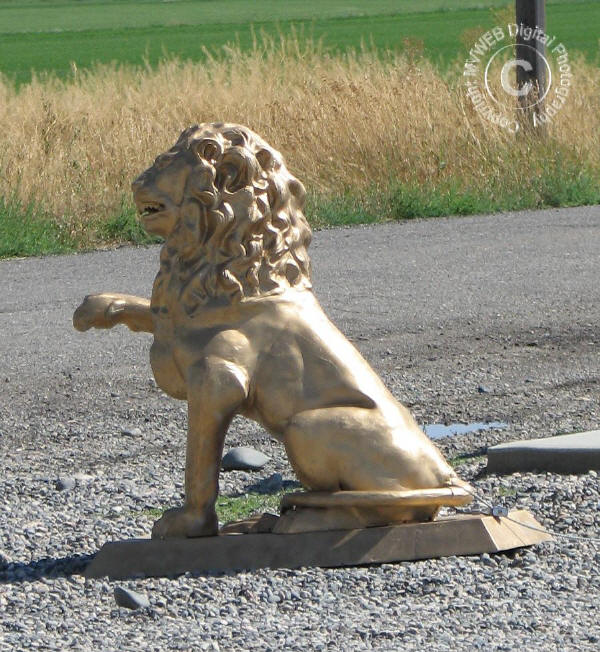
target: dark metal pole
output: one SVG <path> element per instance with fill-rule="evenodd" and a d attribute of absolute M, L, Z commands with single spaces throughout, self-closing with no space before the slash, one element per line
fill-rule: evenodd
<path fill-rule="evenodd" d="M 531 89 L 530 91 L 519 96 L 519 102 L 522 109 L 530 108 L 544 93 L 547 81 L 546 72 L 545 45 L 540 38 L 536 38 L 535 34 L 541 35 L 545 34 L 546 23 L 545 6 L 545 0 L 516 0 L 516 22 L 518 29 L 516 40 L 516 59 L 525 62 L 517 66 L 517 87 L 521 90 Z M 541 102 L 534 107 L 538 114 L 542 109 Z"/>

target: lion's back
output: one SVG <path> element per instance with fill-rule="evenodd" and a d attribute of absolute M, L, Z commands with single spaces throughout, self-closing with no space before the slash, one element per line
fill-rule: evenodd
<path fill-rule="evenodd" d="M 261 413 L 277 415 L 274 421 L 283 422 L 300 411 L 336 406 L 350 406 L 373 408 L 383 403 L 395 402 L 379 378 L 357 350 L 326 316 L 311 292 L 293 293 L 293 295 L 274 307 L 256 329 L 249 330 L 262 333 L 258 338 L 264 347 L 259 356 L 254 379 L 254 403 Z M 255 336 L 251 331 L 247 335 L 251 343 Z"/>

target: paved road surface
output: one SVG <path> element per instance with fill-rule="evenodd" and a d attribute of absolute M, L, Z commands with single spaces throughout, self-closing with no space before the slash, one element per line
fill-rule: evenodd
<path fill-rule="evenodd" d="M 582 541 L 565 539 L 509 555 L 457 558 L 366 568 L 272 571 L 132 582 L 129 586 L 148 595 L 152 609 L 125 615 L 114 606 L 112 583 L 83 580 L 73 573 L 82 555 L 93 553 L 108 539 L 148 536 L 156 511 L 181 502 L 185 443 L 185 404 L 166 398 L 153 384 L 148 361 L 149 335 L 134 334 L 123 328 L 79 334 L 71 328 L 71 314 L 84 295 L 98 290 L 148 294 L 159 261 L 157 247 L 0 262 L 0 458 L 0 649 L 10 649 L 274 649 L 539 650 L 596 649 L 600 636 L 597 617 L 600 554 Z M 597 474 L 561 477 L 542 473 L 508 477 L 480 476 L 486 446 L 515 438 L 539 437 L 600 427 L 600 206 L 483 217 L 426 220 L 316 233 L 311 249 L 316 291 L 325 308 L 422 423 L 506 421 L 508 428 L 458 436 L 439 443 L 460 473 L 491 500 L 506 500 L 533 511 L 544 525 L 582 537 L 599 535 Z M 221 473 L 221 493 L 237 495 L 256 490 L 257 481 L 276 472 L 293 479 L 283 448 L 252 423 L 237 418 L 228 434 L 227 446 L 250 443 L 273 458 L 260 473 Z M 72 490 L 57 491 L 56 476 L 70 476 Z M 136 436 L 121 434 L 122 426 L 142 429 Z"/>
<path fill-rule="evenodd" d="M 315 232 L 310 251 L 317 294 L 329 314 L 349 335 L 378 339 L 382 337 L 442 329 L 466 335 L 482 331 L 519 332 L 537 328 L 558 329 L 580 328 L 598 323 L 600 304 L 600 206 L 479 217 L 436 219 Z M 102 290 L 124 291 L 148 295 L 157 266 L 158 247 L 122 249 L 79 255 L 0 261 L 0 275 L 5 289 L 0 297 L 1 358 L 4 370 L 13 373 L 35 362 L 37 369 L 52 370 L 62 358 L 79 352 L 82 345 L 90 358 L 114 352 L 130 354 L 132 338 L 123 328 L 95 339 L 72 332 L 70 325 L 71 312 L 85 293 Z"/>
<path fill-rule="evenodd" d="M 437 373 L 451 377 L 457 373 L 486 383 L 485 372 L 498 356 L 506 358 L 498 382 L 511 382 L 513 367 L 509 354 L 521 353 L 522 381 L 537 363 L 526 353 L 545 351 L 538 362 L 554 362 L 547 381 L 599 380 L 598 345 L 600 317 L 600 206 L 475 217 L 426 220 L 316 232 L 311 247 L 316 293 L 330 316 L 382 373 L 418 366 L 423 374 Z M 148 295 L 157 266 L 158 247 L 121 249 L 80 255 L 0 261 L 0 276 L 4 290 L 0 299 L 0 380 L 4 385 L 0 405 L 6 408 L 18 402 L 19 389 L 48 394 L 58 375 L 72 373 L 75 367 L 90 383 L 151 377 L 146 355 L 150 336 L 132 334 L 124 327 L 105 332 L 76 333 L 71 326 L 71 313 L 85 294 L 97 291 L 121 291 Z M 398 393 L 405 398 L 412 388 L 399 385 Z M 461 366 L 453 367 L 457 355 Z"/>

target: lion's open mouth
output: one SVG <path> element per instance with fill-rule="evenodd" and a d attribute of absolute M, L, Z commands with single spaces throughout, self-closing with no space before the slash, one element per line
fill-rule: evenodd
<path fill-rule="evenodd" d="M 151 218 L 156 214 L 162 212 L 165 208 L 164 204 L 158 203 L 146 203 L 139 209 L 139 213 L 142 218 Z"/>

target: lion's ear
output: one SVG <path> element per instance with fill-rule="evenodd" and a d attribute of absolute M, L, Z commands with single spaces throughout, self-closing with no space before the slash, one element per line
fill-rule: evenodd
<path fill-rule="evenodd" d="M 211 138 L 203 138 L 192 145 L 192 148 L 199 157 L 207 161 L 214 162 L 217 158 L 221 156 L 223 149 L 221 144 L 217 139 Z"/>

